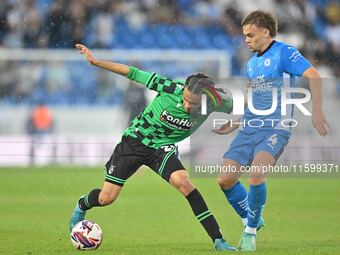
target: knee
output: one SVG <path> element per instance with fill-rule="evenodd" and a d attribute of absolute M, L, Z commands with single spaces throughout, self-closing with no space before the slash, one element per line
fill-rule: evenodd
<path fill-rule="evenodd" d="M 99 199 L 98 199 L 101 206 L 104 206 L 112 204 L 115 200 L 116 198 L 117 197 L 112 194 L 104 192 L 101 192 L 99 196 Z"/>
<path fill-rule="evenodd" d="M 222 177 L 221 176 L 217 178 L 217 182 L 219 186 L 223 189 L 229 189 L 233 187 L 238 181 L 238 179 L 230 178 L 228 178 Z"/>
<path fill-rule="evenodd" d="M 171 176 L 171 182 L 176 188 L 178 190 L 183 194 L 186 196 L 187 195 L 192 191 L 195 189 L 188 176 L 185 172 L 185 174 L 180 173 L 182 174 L 176 174 L 175 176 Z"/>
<path fill-rule="evenodd" d="M 251 176 L 249 179 L 249 184 L 255 186 L 260 185 L 266 181 L 266 178 L 263 176 Z"/>

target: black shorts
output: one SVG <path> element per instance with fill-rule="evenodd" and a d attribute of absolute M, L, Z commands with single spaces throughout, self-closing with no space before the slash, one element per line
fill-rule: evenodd
<path fill-rule="evenodd" d="M 128 136 L 123 136 L 121 142 L 116 146 L 110 159 L 105 166 L 106 168 L 105 181 L 121 186 L 123 186 L 126 180 L 135 173 L 140 166 L 145 165 L 149 167 L 167 181 L 169 181 L 171 174 L 176 171 L 185 169 L 180 161 L 178 157 L 178 150 L 176 145 L 167 145 L 157 149 L 146 146 L 138 139 Z"/>

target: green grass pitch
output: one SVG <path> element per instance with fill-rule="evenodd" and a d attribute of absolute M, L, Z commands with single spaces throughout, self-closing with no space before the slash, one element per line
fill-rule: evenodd
<path fill-rule="evenodd" d="M 78 254 L 83 253 L 74 249 L 69 239 L 68 224 L 70 214 L 78 197 L 96 187 L 101 187 L 103 179 L 103 168 L 81 168 L 49 167 L 43 168 L 0 169 L 0 254 L 21 254 L 25 255 L 46 254 Z M 208 237 L 199 223 L 194 217 L 186 200 L 175 190 L 150 170 L 144 170 L 136 173 L 126 184 L 118 200 L 113 204 L 105 208 L 95 208 L 88 213 L 87 218 L 96 222 L 102 227 L 104 236 L 102 245 L 98 250 L 88 252 L 93 254 L 216 254 Z M 276 179 L 268 179 L 268 198 L 264 213 L 266 227 L 258 233 L 257 254 L 340 254 L 340 179 Z M 240 220 L 228 204 L 213 179 L 192 179 L 205 198 L 211 211 L 215 214 L 225 238 L 233 245 L 237 245 L 242 229 Z"/>

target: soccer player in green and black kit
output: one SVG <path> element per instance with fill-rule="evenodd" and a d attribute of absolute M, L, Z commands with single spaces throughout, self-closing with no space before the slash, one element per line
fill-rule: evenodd
<path fill-rule="evenodd" d="M 96 59 L 88 48 L 80 44 L 75 45 L 80 52 L 86 56 L 88 62 L 103 69 L 125 76 L 134 81 L 143 84 L 149 89 L 159 92 L 155 98 L 132 123 L 123 134 L 121 142 L 117 145 L 110 159 L 106 164 L 106 170 L 105 181 L 102 189 L 94 189 L 80 198 L 70 220 L 70 230 L 78 222 L 84 219 L 86 211 L 93 207 L 109 205 L 117 198 L 127 179 L 136 172 L 141 165 L 145 165 L 149 167 L 183 194 L 188 201 L 196 217 L 212 240 L 216 250 L 228 250 L 235 251 L 234 247 L 230 246 L 223 238 L 215 218 L 208 208 L 202 196 L 189 179 L 187 172 L 178 157 L 177 147 L 175 143 L 183 140 L 202 124 L 208 115 L 202 115 L 197 118 L 191 118 L 200 108 L 202 91 L 207 89 L 216 93 L 213 88 L 215 84 L 212 78 L 202 73 L 191 75 L 185 80 L 171 80 L 154 73 L 145 72 L 132 66 Z M 217 95 L 220 102 L 218 106 L 208 104 L 208 112 L 217 111 L 223 111 L 228 113 L 232 112 L 232 99 L 228 97 L 223 99 Z"/>

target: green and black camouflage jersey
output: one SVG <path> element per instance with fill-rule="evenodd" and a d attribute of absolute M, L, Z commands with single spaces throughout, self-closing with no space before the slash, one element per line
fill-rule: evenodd
<path fill-rule="evenodd" d="M 187 113 L 183 106 L 183 95 L 185 80 L 172 80 L 161 76 L 157 74 L 143 71 L 131 66 L 130 71 L 127 77 L 132 80 L 142 84 L 148 88 L 159 93 L 150 104 L 143 110 L 139 116 L 133 119 L 130 126 L 125 130 L 124 135 L 133 137 L 141 140 L 144 145 L 157 149 L 163 146 L 176 143 L 185 139 L 204 122 L 211 112 L 217 111 L 222 112 L 231 113 L 232 109 L 232 99 L 228 97 L 222 99 L 222 104 L 215 108 L 212 104 L 208 104 L 207 114 L 193 119 L 193 114 Z"/>

